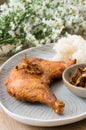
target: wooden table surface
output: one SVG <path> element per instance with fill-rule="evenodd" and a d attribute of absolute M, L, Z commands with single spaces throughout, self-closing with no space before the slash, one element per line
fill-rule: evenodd
<path fill-rule="evenodd" d="M 63 126 L 53 127 L 46 128 L 44 127 L 35 127 L 23 124 L 19 122 L 18 122 L 10 117 L 3 111 L 1 107 L 0 108 L 0 130 L 48 130 L 46 129 L 51 130 L 86 130 L 86 119 L 78 122 L 76 123 L 71 124 Z M 3 62 L 1 59 L 0 61 L 0 65 L 7 59 L 3 58 Z"/>

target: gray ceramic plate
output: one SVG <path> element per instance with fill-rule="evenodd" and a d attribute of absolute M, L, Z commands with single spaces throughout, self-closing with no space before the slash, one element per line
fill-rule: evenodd
<path fill-rule="evenodd" d="M 63 115 L 59 115 L 55 114 L 51 108 L 46 105 L 38 103 L 33 103 L 33 104 L 21 102 L 16 100 L 10 96 L 9 95 L 6 90 L 4 83 L 4 82 L 8 75 L 11 69 L 17 65 L 21 60 L 24 55 L 24 53 L 27 53 L 28 57 L 39 57 L 47 59 L 49 59 L 53 57 L 55 53 L 53 49 L 52 50 L 53 44 L 50 45 L 46 45 L 35 48 L 28 49 L 21 52 L 17 54 L 11 58 L 2 65 L 0 69 L 0 104 L 1 106 L 8 115 L 17 120 L 23 123 L 36 126 L 55 126 L 67 124 L 75 122 L 86 118 L 86 99 L 78 97 L 72 94 L 64 85 L 62 81 L 58 81 L 57 83 L 52 84 L 51 88 L 52 90 L 55 94 L 57 98 L 64 101 L 66 105 L 65 108 L 64 113 Z"/>

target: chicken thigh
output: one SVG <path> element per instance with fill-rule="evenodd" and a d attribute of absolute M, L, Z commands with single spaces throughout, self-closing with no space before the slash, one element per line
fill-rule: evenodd
<path fill-rule="evenodd" d="M 33 102 L 40 101 L 38 102 L 44 103 L 51 107 L 56 113 L 61 114 L 63 113 L 65 104 L 63 101 L 59 101 L 50 89 L 49 86 L 51 82 L 55 79 L 61 78 L 62 74 L 63 71 L 69 66 L 76 63 L 76 60 L 69 60 L 64 62 L 50 61 L 44 59 L 38 58 L 29 58 L 25 57 L 21 62 L 21 63 L 16 66 L 10 73 L 5 83 L 5 84 L 7 88 L 8 93 L 12 96 L 19 100 Z"/>

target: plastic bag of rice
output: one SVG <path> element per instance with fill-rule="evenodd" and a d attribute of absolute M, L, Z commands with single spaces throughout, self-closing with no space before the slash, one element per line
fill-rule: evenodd
<path fill-rule="evenodd" d="M 62 38 L 58 41 L 59 42 L 55 44 L 53 48 L 56 52 L 56 55 L 51 59 L 54 60 L 63 61 L 69 59 L 77 59 L 77 63 L 85 63 L 86 61 L 86 40 L 84 40 L 81 36 L 75 35 L 69 35 L 68 33 L 68 36 L 64 38 Z"/>

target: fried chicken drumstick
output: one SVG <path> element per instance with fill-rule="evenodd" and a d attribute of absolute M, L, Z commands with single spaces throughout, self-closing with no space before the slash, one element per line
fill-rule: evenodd
<path fill-rule="evenodd" d="M 9 94 L 19 100 L 33 102 L 40 101 L 38 102 L 44 103 L 50 106 L 56 113 L 61 114 L 63 113 L 65 104 L 63 103 L 65 102 L 61 101 L 57 100 L 56 96 L 53 94 L 49 87 L 50 84 L 54 78 L 61 78 L 62 74 L 63 71 L 69 66 L 76 63 L 76 60 L 69 60 L 65 62 L 62 62 L 50 61 L 39 58 L 29 58 L 25 57 L 20 64 L 17 65 L 10 73 L 8 78 L 5 83 L 6 86 Z"/>

